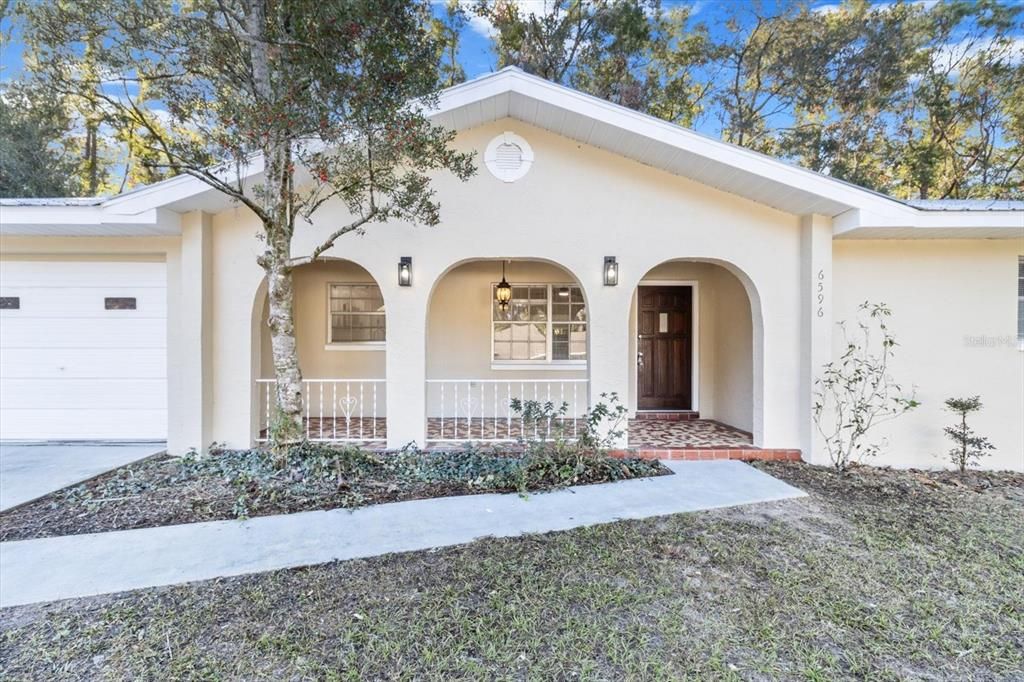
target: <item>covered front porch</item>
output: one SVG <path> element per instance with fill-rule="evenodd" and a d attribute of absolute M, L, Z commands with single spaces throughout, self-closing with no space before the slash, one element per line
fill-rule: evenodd
<path fill-rule="evenodd" d="M 297 342 L 303 375 L 304 435 L 309 441 L 357 444 L 378 449 L 401 447 L 411 443 L 424 448 L 449 449 L 474 444 L 502 444 L 506 448 L 527 439 L 577 438 L 589 410 L 601 403 L 623 405 L 625 419 L 618 425 L 620 450 L 651 457 L 697 459 L 770 457 L 771 452 L 755 446 L 753 415 L 755 322 L 749 297 L 738 277 L 719 264 L 686 260 L 668 261 L 651 269 L 632 291 L 627 317 L 616 324 L 593 318 L 584 288 L 570 271 L 549 261 L 521 259 L 474 259 L 455 264 L 437 278 L 426 308 L 426 379 L 418 390 L 423 390 L 422 436 L 402 443 L 389 428 L 388 391 L 406 383 L 387 376 L 390 327 L 399 322 L 388 316 L 384 293 L 369 272 L 351 261 L 333 260 L 301 266 L 294 271 Z M 591 348 L 607 335 L 627 339 L 628 383 L 611 395 L 595 394 L 591 380 Z M 274 416 L 274 382 L 264 303 L 259 319 L 261 340 L 254 399 L 257 406 L 255 441 L 266 441 Z M 524 414 L 524 403 L 547 411 L 543 416 Z"/>

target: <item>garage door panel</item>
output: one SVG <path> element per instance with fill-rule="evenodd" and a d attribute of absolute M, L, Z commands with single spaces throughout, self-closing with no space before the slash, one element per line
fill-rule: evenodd
<path fill-rule="evenodd" d="M 5 379 L 106 378 L 123 377 L 127 354 L 129 354 L 132 377 L 142 379 L 166 379 L 166 351 L 162 348 L 140 348 L 128 350 L 96 348 L 92 349 L 70 348 L 11 348 L 2 350 Z"/>
<path fill-rule="evenodd" d="M 0 262 L 0 295 L 19 297 L 19 309 L 0 311 L 0 439 L 165 439 L 167 430 L 166 327 L 166 265 L 160 262 L 32 260 Z M 135 298 L 135 309 L 105 310 L 105 298 Z"/>
<path fill-rule="evenodd" d="M 17 296 L 20 300 L 18 310 L 5 310 L 0 313 L 0 320 L 6 323 L 23 319 L 57 317 L 64 318 L 109 318 L 118 316 L 137 318 L 157 317 L 166 319 L 167 311 L 166 289 L 160 288 L 120 287 L 105 286 L 99 287 L 28 287 L 3 285 L 1 289 L 3 296 Z M 109 297 L 124 298 L 134 298 L 136 303 L 135 310 L 106 310 L 105 299 Z"/>
<path fill-rule="evenodd" d="M 101 323 L 91 319 L 75 319 L 42 318 L 12 322 L 8 319 L 0 321 L 0 347 L 7 348 L 165 348 L 166 321 L 158 318 L 117 318 L 104 319 Z"/>
<path fill-rule="evenodd" d="M 117 261 L 47 261 L 26 260 L 22 261 L 4 261 L 0 266 L 0 285 L 7 286 L 64 286 L 68 287 L 110 285 L 165 288 L 166 284 L 166 272 L 164 263 Z"/>
<path fill-rule="evenodd" d="M 5 439 L 16 440 L 34 440 L 42 438 L 53 440 L 68 439 L 116 439 L 125 440 L 138 439 L 142 440 L 163 438 L 167 431 L 166 411 L 161 409 L 118 411 L 103 409 L 55 410 L 24 410 L 0 408 L 0 431 Z"/>
<path fill-rule="evenodd" d="M 22 409 L 46 409 L 69 410 L 84 407 L 118 409 L 142 408 L 149 409 L 166 409 L 166 379 L 131 379 L 6 379 L 0 388 L 0 405 Z"/>

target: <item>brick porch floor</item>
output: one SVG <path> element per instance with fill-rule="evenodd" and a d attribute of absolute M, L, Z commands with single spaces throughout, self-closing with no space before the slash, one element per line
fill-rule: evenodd
<path fill-rule="evenodd" d="M 704 459 L 775 460 L 800 460 L 800 451 L 791 449 L 766 449 L 753 447 L 750 433 L 711 420 L 699 419 L 678 421 L 635 419 L 628 422 L 627 449 L 613 452 L 617 456 L 637 456 L 647 458 L 700 460 Z M 463 447 L 467 441 L 485 441 L 499 439 L 518 440 L 523 434 L 519 422 L 500 419 L 451 419 L 429 418 L 427 426 L 428 449 L 435 450 Z M 387 435 L 386 418 L 306 419 L 307 437 L 317 440 L 343 440 L 381 450 Z M 573 432 L 573 420 L 565 420 L 561 425 L 569 437 Z"/>

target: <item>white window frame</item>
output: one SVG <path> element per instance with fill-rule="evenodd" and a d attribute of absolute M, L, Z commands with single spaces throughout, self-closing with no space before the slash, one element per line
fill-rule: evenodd
<path fill-rule="evenodd" d="M 510 285 L 514 287 L 547 287 L 547 313 L 545 323 L 548 328 L 545 344 L 546 361 L 524 360 L 494 360 L 494 331 L 496 323 L 507 322 L 494 319 L 494 288 L 500 283 L 496 281 L 490 283 L 489 294 L 489 310 L 490 338 L 489 357 L 492 370 L 537 370 L 560 371 L 586 371 L 590 353 L 590 311 L 584 294 L 584 308 L 587 314 L 587 358 L 582 360 L 553 360 L 553 341 L 552 326 L 556 322 L 552 319 L 553 289 L 559 287 L 575 287 L 583 294 L 582 286 L 575 283 L 559 282 L 555 283 L 537 282 L 517 282 Z"/>
<path fill-rule="evenodd" d="M 331 286 L 376 286 L 380 292 L 383 300 L 383 292 L 375 281 L 330 281 L 326 283 L 325 294 L 326 325 L 325 334 L 325 351 L 384 351 L 386 347 L 386 341 L 388 332 L 386 314 L 386 301 L 384 310 L 379 313 L 354 313 L 357 314 L 377 314 L 385 316 L 385 341 L 332 341 L 333 320 L 331 306 Z"/>

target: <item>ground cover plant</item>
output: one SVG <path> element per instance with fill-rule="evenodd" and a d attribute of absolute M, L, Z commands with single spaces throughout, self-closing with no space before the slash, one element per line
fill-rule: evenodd
<path fill-rule="evenodd" d="M 563 453 L 544 448 L 530 448 L 529 452 L 492 452 L 472 448 L 450 452 L 401 451 L 381 454 L 353 447 L 336 448 L 308 443 L 281 450 L 283 456 L 263 449 L 214 451 L 210 456 L 160 457 L 130 465 L 82 484 L 63 489 L 34 502 L 0 514 L 0 541 L 105 531 L 343 507 L 352 508 L 384 502 L 490 492 L 533 492 L 568 486 L 605 482 L 671 473 L 656 461 Z"/>
<path fill-rule="evenodd" d="M 506 539 L 489 539 L 461 546 L 0 611 L 0 677 L 7 679 L 365 679 L 1024 680 L 1024 474 L 909 472 L 854 466 L 844 475 L 798 463 L 764 463 L 757 466 L 806 490 L 807 498 Z"/>

